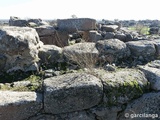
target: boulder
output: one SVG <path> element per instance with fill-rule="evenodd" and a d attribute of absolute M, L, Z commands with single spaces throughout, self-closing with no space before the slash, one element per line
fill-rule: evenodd
<path fill-rule="evenodd" d="M 22 19 L 18 18 L 20 17 L 11 16 L 9 21 L 9 25 L 12 26 L 24 27 L 28 27 L 26 26 L 31 27 L 35 27 L 43 25 L 48 25 L 48 23 L 40 19 L 27 19 L 29 20 Z"/>
<path fill-rule="evenodd" d="M 96 47 L 98 50 L 100 54 L 100 58 L 102 61 L 106 61 L 110 63 L 116 62 L 121 59 L 127 58 L 130 54 L 130 50 L 128 48 L 125 43 L 117 39 L 109 39 L 107 40 L 103 40 L 99 41 L 96 43 Z"/>
<path fill-rule="evenodd" d="M 147 79 L 146 79 L 144 74 L 139 70 L 133 69 L 121 69 L 114 72 L 103 72 L 101 71 L 96 73 L 100 76 L 101 81 L 102 79 L 104 89 L 105 97 L 106 97 L 104 100 L 105 105 L 108 106 L 121 105 L 127 103 L 132 100 L 139 97 L 145 93 L 149 88 L 149 84 Z"/>
<path fill-rule="evenodd" d="M 74 18 L 70 19 L 58 19 L 57 22 L 58 29 L 61 31 L 76 32 L 80 30 L 81 31 L 87 31 L 96 29 L 96 20 L 88 18 Z"/>
<path fill-rule="evenodd" d="M 101 34 L 94 30 L 90 30 L 92 31 L 89 31 L 89 37 L 90 41 L 94 42 L 98 42 L 97 41 L 102 39 L 102 38 Z"/>
<path fill-rule="evenodd" d="M 101 101 L 103 94 L 103 87 L 100 79 L 99 79 L 92 75 L 84 73 L 71 73 L 63 75 L 49 78 L 48 78 L 44 80 L 44 108 L 45 112 L 55 114 L 65 113 L 70 112 L 82 110 L 87 109 L 96 105 Z"/>
<path fill-rule="evenodd" d="M 37 24 L 38 26 L 45 25 L 49 25 L 49 24 L 41 19 L 30 19 L 29 18 L 28 23 L 32 23 L 30 22 Z"/>
<path fill-rule="evenodd" d="M 30 28 L 26 27 L 0 27 L 0 55 L 2 59 L 1 58 L 1 63 L 4 63 L 4 65 L 0 64 L 1 70 L 10 72 L 15 70 L 30 71 L 34 70 L 38 70 L 38 67 L 37 62 L 39 62 L 38 52 L 39 48 L 43 45 L 41 41 L 40 43 L 39 37 L 35 29 Z"/>
<path fill-rule="evenodd" d="M 153 62 L 146 64 L 148 65 L 143 66 L 139 66 L 140 70 L 142 70 L 146 76 L 146 77 L 150 83 L 151 84 L 151 88 L 154 90 L 159 91 L 160 89 L 160 60 L 156 60 L 158 61 L 153 61 Z"/>
<path fill-rule="evenodd" d="M 67 60 L 67 61 L 72 63 L 73 62 L 77 64 L 81 67 L 83 68 L 87 67 L 91 67 L 95 65 L 98 59 L 99 52 L 98 51 L 95 46 L 95 43 L 89 43 L 85 42 L 87 43 L 78 43 L 70 46 L 64 47 L 63 52 L 64 55 Z"/>
<path fill-rule="evenodd" d="M 104 39 L 114 39 L 115 35 L 115 33 L 113 32 L 106 32 L 104 35 Z"/>
<path fill-rule="evenodd" d="M 28 24 L 27 20 L 23 20 L 17 17 L 11 16 L 9 22 L 9 26 L 15 26 L 24 27 L 28 26 Z"/>
<path fill-rule="evenodd" d="M 150 61 L 148 60 L 153 60 L 155 56 L 156 52 L 155 46 L 153 42 L 151 41 L 143 40 L 139 40 L 141 41 L 132 41 L 126 42 L 127 47 L 130 49 L 132 57 L 136 59 Z"/>
<path fill-rule="evenodd" d="M 39 36 L 39 37 L 48 36 L 55 34 L 55 28 L 51 26 L 47 25 L 43 25 L 41 26 L 35 27 L 36 30 Z"/>
<path fill-rule="evenodd" d="M 160 39 L 156 40 L 151 41 L 154 43 L 156 51 L 156 56 L 159 57 L 160 57 Z"/>
<path fill-rule="evenodd" d="M 41 41 L 46 45 L 55 45 L 61 47 L 66 46 L 64 45 L 69 45 L 67 44 L 68 40 L 67 42 L 68 38 L 68 34 L 66 33 L 67 34 L 63 34 L 63 32 L 60 32 L 56 31 L 54 27 L 52 26 L 47 25 L 44 25 L 36 27 L 35 28 L 40 38 L 40 42 Z"/>
<path fill-rule="evenodd" d="M 34 115 L 38 113 L 41 108 L 42 110 L 42 95 L 34 92 L 20 92 L 4 91 L 0 91 L 0 119 L 3 120 L 18 120 L 16 119 L 23 120 L 29 118 L 29 117 Z"/>
<path fill-rule="evenodd" d="M 92 113 L 94 113 L 96 116 L 96 120 L 117 120 L 118 111 L 119 112 L 123 109 L 120 107 L 114 106 L 112 107 L 99 107 L 91 109 Z"/>
<path fill-rule="evenodd" d="M 119 27 L 116 25 L 102 25 L 101 29 L 102 31 L 111 32 L 115 32 Z"/>
<path fill-rule="evenodd" d="M 56 63 L 60 62 L 62 55 L 62 48 L 58 47 L 54 45 L 43 45 L 39 50 L 38 56 L 39 56 L 41 63 L 46 64 L 50 64 L 48 65 L 54 64 L 58 64 Z"/>
<path fill-rule="evenodd" d="M 147 93 L 145 94 L 141 97 L 135 100 L 128 104 L 126 108 L 119 116 L 117 120 L 126 120 L 126 119 L 130 120 L 134 119 L 135 120 L 149 120 L 153 119 L 155 120 L 159 120 L 160 109 L 159 108 L 160 104 L 159 100 L 160 102 L 160 92 L 156 93 Z"/>
<path fill-rule="evenodd" d="M 126 41 L 126 35 L 122 33 L 117 33 L 116 35 L 115 33 L 115 38 L 116 38 L 124 42 Z"/>
<path fill-rule="evenodd" d="M 133 38 L 132 34 L 128 33 L 124 35 L 126 35 L 125 43 L 126 42 L 134 40 L 133 39 Z"/>

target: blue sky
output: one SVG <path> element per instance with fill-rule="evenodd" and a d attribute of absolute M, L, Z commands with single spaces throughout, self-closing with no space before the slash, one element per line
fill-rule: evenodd
<path fill-rule="evenodd" d="M 136 19 L 134 20 L 149 19 L 160 19 L 160 9 L 159 0 L 0 0 L 0 9 L 1 13 L 0 15 L 0 19 L 9 19 L 10 16 L 16 16 L 22 18 L 33 18 L 52 19 L 71 18 L 71 15 L 75 14 L 78 17 L 86 17 L 98 19 L 107 19 L 111 20 L 116 19 L 125 20 Z"/>

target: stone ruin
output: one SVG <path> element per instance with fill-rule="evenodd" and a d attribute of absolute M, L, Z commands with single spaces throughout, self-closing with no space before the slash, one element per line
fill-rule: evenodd
<path fill-rule="evenodd" d="M 0 119 L 5 120 L 76 120 L 119 120 L 132 119 L 134 114 L 150 114 L 152 116 L 140 118 L 136 117 L 137 120 L 149 120 L 152 118 L 159 120 L 160 111 L 158 107 L 160 104 L 160 73 L 160 39 L 149 39 L 144 36 L 139 36 L 139 33 L 134 33 L 122 27 L 121 23 L 99 23 L 92 19 L 84 18 L 57 20 L 57 26 L 53 26 L 48 24 L 37 24 L 38 19 L 22 21 L 17 18 L 11 18 L 10 22 L 10 26 L 6 26 L 0 27 L 0 69 L 1 74 L 5 72 L 12 73 L 15 71 L 21 70 L 27 74 L 27 71 L 38 71 L 41 66 L 45 64 L 47 68 L 43 68 L 40 72 L 44 73 L 40 83 L 41 91 L 15 91 L 5 91 L 1 89 L 7 86 L 11 88 L 23 86 L 26 87 L 31 86 L 31 82 L 27 80 L 9 83 L 0 83 Z M 67 63 L 65 71 L 61 69 L 62 65 L 61 63 Z M 25 25 L 27 21 L 27 27 L 22 27 L 23 21 Z M 28 26 L 28 22 L 32 22 L 32 26 Z M 38 85 L 32 81 L 34 85 Z M 58 67 L 55 68 L 56 64 Z"/>

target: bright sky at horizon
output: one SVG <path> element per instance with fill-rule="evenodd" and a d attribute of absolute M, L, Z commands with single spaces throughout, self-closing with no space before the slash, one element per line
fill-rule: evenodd
<path fill-rule="evenodd" d="M 14 16 L 22 18 L 33 18 L 52 19 L 56 19 L 71 18 L 71 15 L 75 15 L 79 18 L 85 18 L 83 17 L 98 19 L 107 19 L 112 20 L 116 19 L 123 20 L 133 20 L 152 19 L 150 20 L 156 19 L 160 20 L 160 15 L 159 13 L 160 9 L 159 4 L 159 0 L 98 0 L 48 0 L 0 0 L 0 9 L 1 13 L 0 15 L 0 19 L 9 19 L 10 16 Z"/>

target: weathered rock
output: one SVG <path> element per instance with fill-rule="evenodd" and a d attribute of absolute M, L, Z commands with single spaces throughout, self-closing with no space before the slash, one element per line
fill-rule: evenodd
<path fill-rule="evenodd" d="M 102 25 L 101 29 L 102 31 L 111 32 L 115 32 L 118 28 L 118 26 L 116 25 Z"/>
<path fill-rule="evenodd" d="M 94 76 L 88 74 L 82 73 L 73 73 L 69 74 L 66 74 L 61 76 L 51 77 L 53 78 L 48 78 L 44 80 L 44 110 L 48 113 L 57 114 L 61 113 L 65 113 L 74 111 L 83 110 L 92 107 L 96 105 L 101 101 L 103 93 L 103 88 L 102 84 L 100 80 Z"/>
<path fill-rule="evenodd" d="M 87 31 L 96 29 L 96 20 L 88 18 L 77 18 L 73 19 L 58 19 L 57 22 L 58 29 L 61 31 L 76 32 L 80 30 L 81 31 Z"/>
<path fill-rule="evenodd" d="M 12 26 L 24 27 L 28 27 L 26 26 L 31 27 L 35 27 L 43 25 L 48 25 L 48 23 L 40 19 L 28 19 L 30 20 L 21 19 L 18 17 L 11 16 L 9 21 L 9 25 Z"/>
<path fill-rule="evenodd" d="M 0 55 L 0 70 L 4 69 L 6 64 L 7 58 L 5 55 L 1 54 Z"/>
<path fill-rule="evenodd" d="M 160 92 L 156 93 L 148 93 L 143 95 L 142 97 L 135 100 L 129 104 L 128 104 L 126 109 L 125 110 L 121 115 L 120 113 L 118 120 L 133 120 L 131 119 L 138 120 L 149 120 L 153 119 L 155 120 L 159 120 L 160 109 L 159 110 L 160 102 Z"/>
<path fill-rule="evenodd" d="M 43 45 L 39 50 L 38 56 L 39 56 L 41 63 L 46 64 L 51 64 L 49 65 L 54 64 L 56 63 L 56 64 L 61 61 L 62 57 L 62 48 L 58 47 L 54 45 Z"/>
<path fill-rule="evenodd" d="M 124 42 L 126 41 L 126 35 L 122 33 L 117 33 L 116 35 L 115 33 L 115 38 L 116 38 Z"/>
<path fill-rule="evenodd" d="M 31 22 L 37 24 L 38 26 L 45 25 L 49 25 L 49 24 L 41 19 L 30 19 L 26 22 L 30 23 Z"/>
<path fill-rule="evenodd" d="M 118 60 L 128 57 L 130 55 L 130 51 L 124 42 L 121 41 L 117 39 L 110 39 L 108 40 L 103 40 L 99 41 L 96 43 L 96 47 L 98 50 L 100 54 L 100 56 L 102 60 L 102 61 L 106 61 L 110 63 L 117 62 L 117 60 Z"/>
<path fill-rule="evenodd" d="M 60 114 L 59 117 L 61 117 L 57 120 L 96 120 L 95 117 L 95 115 L 90 113 L 87 111 L 88 112 L 84 111 L 76 111 L 78 112 L 74 112 L 65 114 Z"/>
<path fill-rule="evenodd" d="M 128 33 L 124 35 L 126 35 L 125 43 L 126 42 L 134 40 L 133 39 L 133 38 L 132 34 Z"/>
<path fill-rule="evenodd" d="M 155 46 L 154 45 L 152 41 L 142 40 L 138 41 L 134 41 L 126 42 L 126 44 L 130 50 L 131 52 L 132 57 L 138 59 L 136 58 L 141 58 L 141 59 L 149 61 L 150 60 L 154 59 L 156 52 Z"/>
<path fill-rule="evenodd" d="M 39 61 L 38 52 L 39 48 L 43 45 L 41 41 L 40 43 L 39 37 L 35 29 L 30 28 L 26 27 L 1 27 L 0 30 L 0 53 L 3 57 L 3 63 L 5 63 L 4 68 L 0 70 L 9 71 L 7 72 L 17 70 L 27 71 L 38 70 L 38 67 L 37 62 Z"/>
<path fill-rule="evenodd" d="M 28 119 L 26 120 L 62 120 L 57 118 L 59 117 L 56 118 L 54 115 L 42 114 L 38 114 L 38 115 L 31 117 Z"/>
<path fill-rule="evenodd" d="M 101 34 L 96 31 L 92 30 L 93 31 L 89 31 L 89 37 L 90 41 L 95 42 L 96 42 L 101 39 L 102 39 L 102 38 Z"/>
<path fill-rule="evenodd" d="M 149 67 L 156 68 L 160 69 L 160 60 L 155 60 L 153 61 L 152 61 L 147 64 Z"/>
<path fill-rule="evenodd" d="M 120 107 L 114 106 L 112 107 L 101 107 L 93 108 L 92 110 L 92 114 L 93 112 L 96 116 L 96 120 L 117 120 L 118 111 L 119 112 L 123 109 Z"/>
<path fill-rule="evenodd" d="M 55 30 L 53 26 L 43 25 L 44 26 L 40 26 L 35 28 L 40 38 L 41 37 L 53 35 L 55 34 Z"/>
<path fill-rule="evenodd" d="M 39 115 L 31 118 L 28 120 L 96 120 L 95 117 L 95 115 L 85 111 L 76 111 L 78 112 L 74 112 L 63 114 L 54 115 L 42 114 Z"/>
<path fill-rule="evenodd" d="M 151 41 L 153 42 L 155 46 L 156 52 L 157 57 L 160 57 L 160 39 L 156 40 Z"/>
<path fill-rule="evenodd" d="M 72 62 L 72 61 L 76 63 L 80 66 L 84 68 L 85 67 L 90 67 L 95 65 L 98 59 L 99 52 L 98 51 L 95 46 L 95 43 L 89 43 L 85 42 L 87 43 L 78 43 L 70 46 L 64 47 L 63 52 L 64 56 L 66 57 L 68 61 Z"/>
<path fill-rule="evenodd" d="M 146 66 L 142 66 L 138 67 L 141 68 L 139 69 L 143 71 L 146 76 L 146 77 L 151 84 L 151 87 L 152 89 L 157 91 L 160 90 L 160 62 L 159 64 L 159 68 L 152 67 L 154 66 L 151 64 L 145 65 Z M 157 65 L 156 67 L 158 67 Z M 154 65 L 155 66 L 155 63 Z"/>
<path fill-rule="evenodd" d="M 149 87 L 147 79 L 146 79 L 144 74 L 140 71 L 135 69 L 122 69 L 115 72 L 107 73 L 101 73 L 101 75 L 100 76 L 103 83 L 105 96 L 106 96 L 106 99 L 104 99 L 104 103 L 108 106 L 114 105 L 118 105 L 122 104 L 127 103 L 133 99 L 140 97 Z"/>
<path fill-rule="evenodd" d="M 27 119 L 29 117 L 34 115 L 39 112 L 42 108 L 42 95 L 34 92 L 18 92 L 4 91 L 0 91 L 0 119 L 3 120 L 15 120 L 19 119 L 20 120 Z"/>
<path fill-rule="evenodd" d="M 104 39 L 113 39 L 115 37 L 115 33 L 113 32 L 106 32 L 104 36 Z"/>
<path fill-rule="evenodd" d="M 9 22 L 10 27 L 11 26 L 15 26 L 24 27 L 28 26 L 28 24 L 27 20 L 21 20 L 21 19 L 17 17 L 11 16 Z"/>

